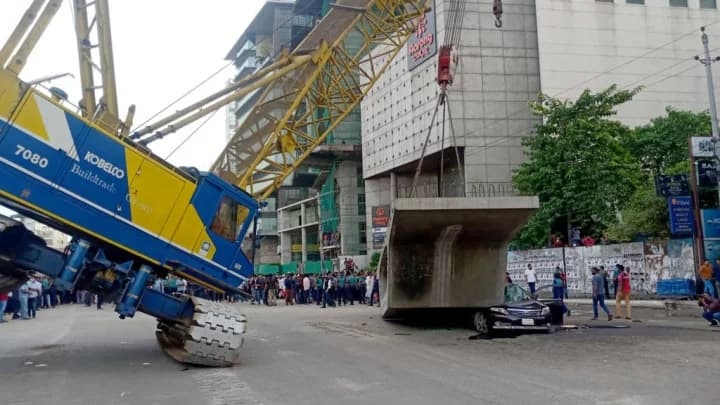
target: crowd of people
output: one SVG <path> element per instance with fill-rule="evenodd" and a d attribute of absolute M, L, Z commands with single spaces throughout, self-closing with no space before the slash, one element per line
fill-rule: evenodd
<path fill-rule="evenodd" d="M 74 303 L 83 304 L 87 306 L 96 305 L 98 309 L 102 308 L 103 301 L 102 295 L 83 290 L 77 290 L 74 294 L 58 291 L 50 278 L 34 274 L 23 284 L 11 292 L 5 293 L 0 293 L 0 323 L 7 322 L 6 314 L 13 320 L 28 320 L 35 319 L 39 310 L 54 308 L 59 305 Z"/>
<path fill-rule="evenodd" d="M 370 272 L 348 270 L 346 271 L 320 274 L 319 275 L 299 274 L 259 275 L 251 277 L 240 287 L 251 296 L 251 304 L 274 306 L 280 301 L 284 301 L 285 305 L 304 304 L 315 304 L 324 308 L 328 306 L 334 307 L 343 305 L 366 304 L 370 306 L 379 304 L 379 283 L 376 275 Z"/>

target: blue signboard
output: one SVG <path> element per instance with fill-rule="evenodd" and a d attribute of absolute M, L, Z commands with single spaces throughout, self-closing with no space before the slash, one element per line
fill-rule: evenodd
<path fill-rule="evenodd" d="M 704 247 L 705 259 L 711 262 L 711 263 L 715 263 L 715 259 L 720 258 L 720 240 L 714 239 L 716 240 L 704 240 Z"/>
<path fill-rule="evenodd" d="M 670 230 L 672 235 L 692 235 L 694 230 L 694 222 L 692 198 L 687 196 L 668 197 L 668 208 L 670 220 Z"/>
<path fill-rule="evenodd" d="M 702 209 L 701 213 L 703 228 L 703 236 L 708 239 L 713 238 L 720 238 L 720 209 Z"/>

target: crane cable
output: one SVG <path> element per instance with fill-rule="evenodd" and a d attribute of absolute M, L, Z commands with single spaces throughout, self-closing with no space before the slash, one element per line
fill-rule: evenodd
<path fill-rule="evenodd" d="M 447 83 L 439 83 L 440 85 L 437 101 L 427 132 L 416 168 L 410 194 L 410 198 L 415 197 L 423 163 L 436 117 L 439 109 L 443 108 L 442 120 L 440 152 L 440 175 L 438 183 L 438 196 L 443 197 L 444 195 L 443 185 L 444 169 L 444 152 L 445 134 L 446 114 L 450 121 L 450 131 L 452 139 L 458 171 L 462 184 L 465 184 L 464 175 L 462 167 L 458 145 L 454 131 L 454 127 L 452 123 L 452 116 L 446 90 Z M 461 38 L 463 21 L 467 0 L 450 0 L 448 8 L 447 19 L 448 23 L 445 28 L 443 44 L 441 50 L 441 55 L 443 49 L 451 51 L 453 47 L 456 47 Z M 451 57 L 452 62 L 452 53 L 450 53 Z"/>

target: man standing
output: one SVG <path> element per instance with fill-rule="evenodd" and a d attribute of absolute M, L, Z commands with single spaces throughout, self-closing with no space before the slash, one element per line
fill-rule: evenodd
<path fill-rule="evenodd" d="M 630 294 L 631 290 L 629 269 L 628 267 L 624 267 L 622 272 L 618 276 L 618 284 L 619 292 L 616 293 L 616 316 L 622 319 L 622 304 L 625 300 L 626 312 L 626 319 L 631 320 L 631 313 Z"/>
<path fill-rule="evenodd" d="M 535 296 L 535 288 L 537 279 L 535 270 L 533 269 L 531 264 L 527 264 L 527 269 L 524 273 L 525 277 L 527 283 L 531 294 Z"/>
<path fill-rule="evenodd" d="M 311 301 L 310 293 L 311 289 L 311 282 L 310 278 L 306 275 L 305 275 L 302 281 L 303 289 L 303 294 L 302 303 L 305 304 L 309 304 Z"/>
<path fill-rule="evenodd" d="M 5 308 L 6 310 L 8 299 L 9 301 L 9 294 L 7 293 L 0 293 L 0 323 L 2 323 L 6 322 L 4 318 Z"/>
<path fill-rule="evenodd" d="M 292 274 L 288 274 L 285 279 L 285 300 L 286 306 L 289 305 L 293 305 L 293 290 L 295 282 L 294 277 L 293 279 Z"/>
<path fill-rule="evenodd" d="M 608 272 L 606 270 L 604 266 L 600 266 L 601 274 L 603 276 L 604 284 L 604 291 L 605 297 L 610 297 L 609 288 Z"/>
<path fill-rule="evenodd" d="M 710 262 L 706 260 L 700 267 L 699 272 L 698 271 L 700 277 L 703 281 L 704 285 L 704 293 L 707 293 L 714 297 L 716 296 L 714 283 L 713 280 L 713 270 Z"/>
<path fill-rule="evenodd" d="M 616 298 L 618 294 L 618 288 L 619 280 L 618 282 L 619 275 L 623 270 L 623 266 L 618 263 L 619 264 L 616 264 L 614 269 L 613 272 L 613 292 L 615 296 Z"/>
<path fill-rule="evenodd" d="M 597 267 L 593 267 L 591 270 L 592 274 L 593 309 L 594 315 L 593 321 L 598 319 L 598 304 L 605 311 L 608 317 L 608 321 L 612 321 L 613 317 L 605 304 L 604 299 L 604 280 Z"/>
<path fill-rule="evenodd" d="M 23 318 L 35 318 L 36 314 L 38 297 L 42 294 L 42 285 L 36 280 L 35 276 L 30 276 L 30 278 L 21 288 L 21 295 L 24 291 L 26 305 L 25 306 L 25 312 Z M 22 309 L 22 297 L 21 300 L 21 312 L 23 312 Z"/>

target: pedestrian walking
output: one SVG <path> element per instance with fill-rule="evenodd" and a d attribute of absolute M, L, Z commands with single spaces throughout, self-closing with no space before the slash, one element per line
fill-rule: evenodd
<path fill-rule="evenodd" d="M 593 320 L 598 320 L 598 305 L 605 311 L 608 317 L 608 321 L 612 321 L 613 317 L 605 303 L 604 288 L 604 283 L 603 278 L 600 273 L 600 270 L 596 267 L 591 268 L 592 276 L 593 302 L 593 311 L 594 315 Z"/>
<path fill-rule="evenodd" d="M 625 306 L 625 319 L 631 320 L 631 309 L 630 296 L 631 292 L 630 273 L 630 269 L 627 267 L 623 267 L 623 271 L 618 276 L 618 286 L 619 290 L 616 294 L 616 317 L 622 318 L 622 306 L 624 300 Z"/>
<path fill-rule="evenodd" d="M 529 263 L 528 262 L 527 268 L 524 273 L 527 284 L 531 294 L 535 295 L 536 288 L 536 283 L 537 279 L 535 270 L 533 269 L 531 264 Z"/>

